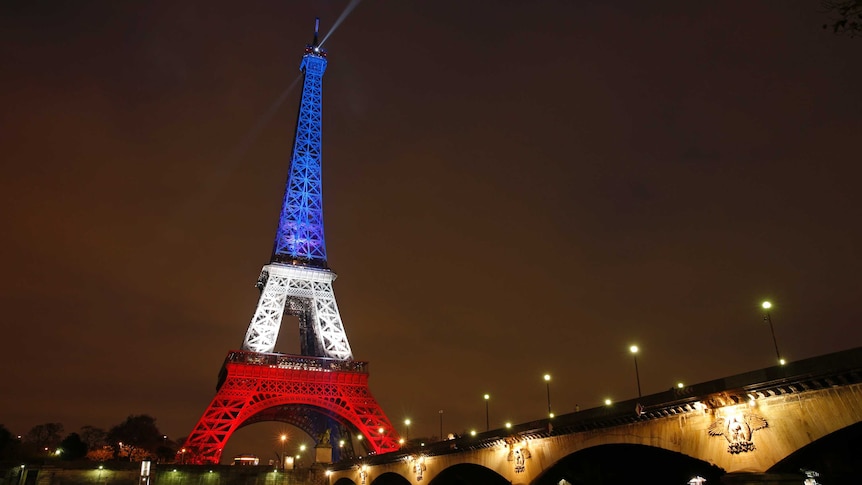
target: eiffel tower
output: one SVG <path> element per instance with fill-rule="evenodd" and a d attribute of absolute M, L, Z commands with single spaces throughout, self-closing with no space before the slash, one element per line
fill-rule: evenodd
<path fill-rule="evenodd" d="M 307 45 L 299 68 L 305 75 L 288 178 L 270 263 L 264 266 L 257 282 L 260 298 L 240 350 L 229 351 L 220 372 L 215 396 L 188 437 L 179 456 L 184 463 L 218 464 L 225 445 L 233 433 L 242 426 L 265 421 L 284 422 L 300 428 L 314 439 L 318 449 L 316 461 L 327 461 L 326 453 L 319 453 L 339 443 L 327 456 L 351 455 L 354 439 L 370 452 L 382 453 L 398 449 L 398 434 L 368 389 L 368 363 L 354 360 L 332 289 L 336 275 L 328 268 L 323 226 L 321 171 L 321 120 L 322 78 L 327 65 L 326 52 L 318 43 L 318 24 L 316 20 L 313 44 Z M 299 317 L 300 356 L 273 352 L 284 313 Z"/>

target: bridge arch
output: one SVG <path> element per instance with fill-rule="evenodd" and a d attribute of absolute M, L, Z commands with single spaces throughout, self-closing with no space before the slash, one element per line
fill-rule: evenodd
<path fill-rule="evenodd" d="M 411 482 L 409 480 L 395 472 L 386 472 L 377 477 L 372 480 L 371 485 L 410 485 Z"/>
<path fill-rule="evenodd" d="M 697 476 L 707 479 L 707 483 L 716 483 L 724 472 L 721 468 L 698 459 L 673 451 L 658 447 L 640 444 L 617 443 L 619 444 L 604 444 L 581 449 L 564 457 L 543 471 L 531 484 L 536 485 L 556 485 L 560 484 L 583 485 L 597 483 L 638 483 L 647 478 L 653 483 L 685 483 Z"/>
<path fill-rule="evenodd" d="M 334 485 L 356 485 L 356 483 L 352 480 L 348 478 L 344 477 L 337 479 L 333 484 Z"/>
<path fill-rule="evenodd" d="M 768 470 L 769 473 L 796 473 L 802 470 L 814 470 L 821 474 L 822 480 L 828 483 L 851 483 L 858 480 L 858 457 L 862 455 L 862 421 L 838 430 L 820 438 L 797 450 L 780 461 Z"/>
<path fill-rule="evenodd" d="M 428 483 L 431 485 L 510 485 L 511 482 L 498 473 L 484 466 L 470 463 L 462 463 L 450 466 L 442 471 Z"/>

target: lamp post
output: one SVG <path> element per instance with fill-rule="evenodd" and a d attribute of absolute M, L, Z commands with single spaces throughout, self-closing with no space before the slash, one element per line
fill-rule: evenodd
<path fill-rule="evenodd" d="M 772 306 L 771 302 L 765 300 L 761 305 L 765 312 L 764 319 L 769 325 L 776 353 L 777 358 L 780 365 L 783 365 L 787 362 L 781 357 L 777 343 L 777 338 L 776 340 L 774 329 L 769 310 Z"/>
<path fill-rule="evenodd" d="M 548 413 L 549 419 L 554 417 L 551 406 L 550 387 L 550 382 L 551 378 L 550 374 L 545 374 L 544 379 L 546 383 L 547 397 L 547 401 Z"/>
<path fill-rule="evenodd" d="M 486 416 L 486 431 L 490 430 L 489 425 L 489 403 L 490 395 L 486 393 L 484 396 Z"/>
<path fill-rule="evenodd" d="M 286 466 L 285 459 L 285 446 L 287 437 L 286 434 L 281 434 L 280 438 L 282 447 L 281 452 L 281 467 L 282 471 L 284 471 Z"/>
<path fill-rule="evenodd" d="M 305 444 L 301 444 L 299 448 L 299 453 L 296 458 L 296 465 L 297 467 L 301 467 L 299 461 L 304 453 L 306 449 L 306 445 Z"/>
<path fill-rule="evenodd" d="M 639 350 L 638 345 L 630 345 L 630 351 L 632 354 L 634 359 L 634 363 L 636 374 L 637 385 L 638 395 L 639 399 L 642 396 L 641 391 L 641 387 L 639 377 L 639 373 L 637 361 L 637 354 Z"/>
<path fill-rule="evenodd" d="M 409 441 L 409 427 L 411 423 L 411 420 L 408 418 L 407 420 L 406 418 L 404 422 L 405 426 L 405 435 L 406 441 Z"/>
<path fill-rule="evenodd" d="M 443 415 L 444 411 L 442 410 L 443 409 L 439 410 L 439 423 L 440 441 L 444 441 L 443 432 Z"/>

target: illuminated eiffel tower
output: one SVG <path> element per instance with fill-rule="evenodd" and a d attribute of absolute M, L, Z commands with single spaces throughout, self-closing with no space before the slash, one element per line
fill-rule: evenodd
<path fill-rule="evenodd" d="M 240 350 L 228 352 L 219 376 L 216 395 L 188 437 L 178 457 L 185 463 L 217 464 L 228 440 L 237 429 L 250 424 L 265 421 L 280 421 L 296 426 L 314 438 L 319 449 L 343 443 L 352 451 L 353 437 L 370 452 L 380 453 L 397 450 L 399 436 L 369 390 L 367 363 L 354 361 L 332 288 L 336 275 L 328 268 L 323 226 L 321 173 L 321 122 L 322 78 L 327 65 L 326 52 L 318 45 L 317 22 L 313 43 L 306 47 L 300 66 L 304 79 L 289 173 L 271 261 L 263 267 L 257 286 L 262 293 Z M 297 316 L 299 321 L 300 355 L 273 353 L 284 313 Z M 341 449 L 335 448 L 336 457 Z"/>

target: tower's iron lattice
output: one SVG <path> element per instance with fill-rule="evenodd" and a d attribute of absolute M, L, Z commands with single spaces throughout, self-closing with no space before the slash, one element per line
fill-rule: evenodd
<path fill-rule="evenodd" d="M 300 66 L 304 79 L 288 178 L 270 264 L 264 266 L 257 284 L 261 294 L 240 350 L 229 352 L 219 376 L 216 395 L 185 442 L 183 460 L 189 463 L 218 464 L 226 442 L 238 428 L 261 421 L 281 421 L 298 427 L 314 438 L 319 446 L 343 442 L 351 449 L 354 437 L 371 451 L 377 453 L 392 451 L 398 448 L 398 435 L 369 390 L 367 363 L 354 361 L 332 288 L 336 275 L 328 269 L 323 224 L 321 170 L 322 78 L 327 65 L 326 52 L 318 46 L 317 23 L 313 43 L 307 46 Z M 284 313 L 299 317 L 300 355 L 279 354 L 274 351 Z M 333 448 L 336 455 L 344 448 Z"/>

